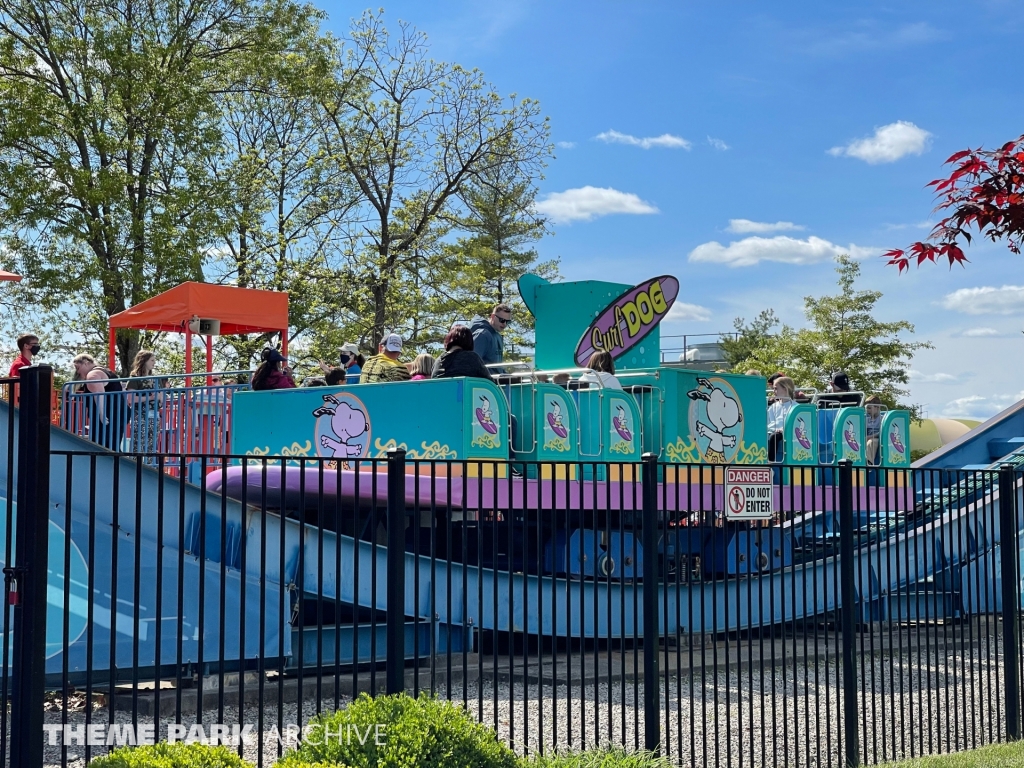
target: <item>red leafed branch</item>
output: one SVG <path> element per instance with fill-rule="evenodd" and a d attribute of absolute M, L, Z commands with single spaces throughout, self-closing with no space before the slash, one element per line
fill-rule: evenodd
<path fill-rule="evenodd" d="M 914 243 L 907 248 L 890 250 L 883 255 L 902 272 L 914 259 L 919 267 L 923 262 L 946 258 L 950 265 L 967 261 L 960 244 L 972 242 L 972 228 L 979 235 L 994 241 L 1006 239 L 1010 250 L 1019 254 L 1024 233 L 1024 135 L 996 150 L 970 149 L 955 153 L 945 162 L 954 168 L 949 177 L 932 181 L 928 186 L 934 187 L 939 202 L 935 210 L 943 212 L 945 217 L 935 225 L 927 241 Z"/>

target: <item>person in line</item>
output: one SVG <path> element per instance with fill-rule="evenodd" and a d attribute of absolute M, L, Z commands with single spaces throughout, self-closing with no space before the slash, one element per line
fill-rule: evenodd
<path fill-rule="evenodd" d="M 818 397 L 817 401 L 820 407 L 834 408 L 849 405 L 855 406 L 860 404 L 860 395 L 852 393 L 849 378 L 843 371 L 834 373 L 831 378 L 828 390 L 830 394 Z"/>
<path fill-rule="evenodd" d="M 76 388 L 76 394 L 83 395 L 89 426 L 89 439 L 96 443 L 114 451 L 120 450 L 121 441 L 124 432 L 125 408 L 122 385 L 111 372 L 99 367 L 92 356 L 87 354 L 80 354 L 74 358 L 73 363 L 76 373 L 76 378 L 80 383 Z"/>
<path fill-rule="evenodd" d="M 362 371 L 362 367 L 365 363 L 365 358 L 358 352 L 358 346 L 354 343 L 348 342 L 341 347 L 340 354 L 340 360 L 342 369 L 346 371 L 347 383 L 352 384 L 359 383 Z"/>
<path fill-rule="evenodd" d="M 378 383 L 399 382 L 411 380 L 408 368 L 398 360 L 403 346 L 403 341 L 399 335 L 393 333 L 388 335 L 380 342 L 378 354 L 367 359 L 360 376 L 360 383 Z"/>
<path fill-rule="evenodd" d="M 494 364 L 503 362 L 504 354 L 504 342 L 502 336 L 511 320 L 511 308 L 504 304 L 498 304 L 492 310 L 488 319 L 478 318 L 470 328 L 474 340 L 473 350 L 478 354 L 485 364 Z"/>
<path fill-rule="evenodd" d="M 444 340 L 445 352 L 438 357 L 432 373 L 432 378 L 476 377 L 492 380 L 492 376 L 479 355 L 475 352 L 473 335 L 470 329 L 463 325 L 456 325 L 449 331 Z"/>
<path fill-rule="evenodd" d="M 265 349 L 262 354 L 262 361 L 254 373 L 251 382 L 251 387 L 255 391 L 295 388 L 296 384 L 291 370 L 287 364 L 287 360 L 277 349 Z"/>
<path fill-rule="evenodd" d="M 760 370 L 754 369 L 748 369 L 745 373 L 745 375 L 752 376 L 760 377 L 763 375 Z"/>
<path fill-rule="evenodd" d="M 784 437 L 783 432 L 786 417 L 795 404 L 795 384 L 791 378 L 783 376 L 774 380 L 773 401 L 768 408 L 768 458 L 770 462 L 781 461 L 784 457 Z"/>
<path fill-rule="evenodd" d="M 622 386 L 615 374 L 614 362 L 611 354 L 606 351 L 597 351 L 592 354 L 587 363 L 588 370 L 579 377 L 580 383 L 599 384 L 602 388 L 622 390 Z"/>
<path fill-rule="evenodd" d="M 39 337 L 34 334 L 23 334 L 16 339 L 19 355 L 13 362 L 10 367 L 9 374 L 10 378 L 19 378 L 21 368 L 33 365 L 33 359 L 40 351 Z"/>
<path fill-rule="evenodd" d="M 775 382 L 780 378 L 784 377 L 786 375 L 781 372 L 776 372 L 767 377 L 767 389 L 773 392 L 768 399 L 768 404 L 771 405 L 775 400 L 774 391 Z"/>
<path fill-rule="evenodd" d="M 428 353 L 420 353 L 413 362 L 410 367 L 411 380 L 416 381 L 425 380 L 431 378 L 435 363 L 434 358 Z"/>
<path fill-rule="evenodd" d="M 19 378 L 21 368 L 33 365 L 33 358 L 40 353 L 39 338 L 33 334 L 23 334 L 18 337 L 16 341 L 19 352 L 19 356 L 14 360 L 10 367 L 9 373 L 9 377 L 14 378 Z M 13 401 L 16 406 L 18 403 L 18 384 L 14 385 Z"/>
<path fill-rule="evenodd" d="M 156 390 L 165 388 L 166 382 L 151 377 L 155 366 L 155 352 L 148 350 L 140 350 L 135 356 L 126 389 L 130 393 L 127 397 L 130 408 L 129 413 L 129 423 L 131 439 L 131 452 L 136 453 L 156 454 L 157 450 L 157 439 L 160 431 L 162 407 L 161 396 Z M 145 463 L 155 463 L 156 458 L 150 457 L 145 459 Z"/>
<path fill-rule="evenodd" d="M 868 464 L 877 466 L 879 457 L 878 453 L 882 414 L 881 410 L 882 402 L 877 395 L 872 395 L 864 401 L 865 409 L 865 427 L 866 431 L 865 454 Z"/>

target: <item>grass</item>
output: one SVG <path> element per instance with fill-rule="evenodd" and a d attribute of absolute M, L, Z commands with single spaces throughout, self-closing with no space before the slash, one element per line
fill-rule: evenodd
<path fill-rule="evenodd" d="M 1014 768 L 1024 765 L 1024 741 L 1007 744 L 998 744 L 974 750 L 938 756 L 925 757 L 888 764 L 890 768 Z"/>

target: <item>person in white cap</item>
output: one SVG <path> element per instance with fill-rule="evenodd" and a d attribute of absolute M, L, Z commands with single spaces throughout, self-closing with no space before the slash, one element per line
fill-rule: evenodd
<path fill-rule="evenodd" d="M 352 384 L 359 383 L 364 359 L 359 353 L 358 346 L 354 343 L 349 342 L 342 346 L 340 351 L 341 367 L 346 370 L 347 376 L 347 383 Z"/>
<path fill-rule="evenodd" d="M 367 359 L 361 373 L 360 384 L 409 381 L 411 376 L 407 367 L 398 360 L 403 346 L 403 341 L 399 335 L 393 333 L 384 337 L 379 346 L 379 354 Z"/>

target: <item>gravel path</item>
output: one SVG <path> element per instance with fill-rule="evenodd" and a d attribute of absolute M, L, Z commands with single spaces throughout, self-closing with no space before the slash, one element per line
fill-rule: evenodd
<path fill-rule="evenodd" d="M 841 671 L 835 658 L 774 667 L 718 671 L 684 670 L 678 680 L 674 671 L 660 687 L 663 708 L 662 733 L 666 751 L 685 766 L 793 766 L 797 768 L 842 765 L 840 733 L 842 689 Z M 868 764 L 928 753 L 956 751 L 1002 739 L 1002 675 L 983 643 L 968 656 L 932 649 L 928 657 L 879 653 L 861 658 L 858 700 L 861 704 L 861 755 Z M 613 682 L 573 686 L 486 682 L 438 689 L 439 696 L 468 702 L 469 711 L 520 752 L 589 747 L 610 743 L 641 747 L 644 739 L 643 687 Z M 248 707 L 240 721 L 255 726 L 253 735 L 243 741 L 243 756 L 258 765 L 262 742 L 263 765 L 271 766 L 280 752 L 294 745 L 294 737 L 278 738 L 277 724 L 299 723 L 297 704 L 285 704 L 279 713 L 276 706 Z M 236 708 L 226 707 L 222 717 L 216 710 L 204 712 L 203 723 L 240 723 Z M 71 746 L 66 750 L 68 766 L 84 766 L 84 747 Z M 61 766 L 61 747 L 47 746 L 47 766 Z M 303 703 L 303 723 L 315 712 L 315 700 Z M 162 718 L 158 736 L 165 737 L 173 718 Z M 68 715 L 70 723 L 85 723 L 84 711 Z M 262 711 L 265 727 L 261 739 L 254 731 Z M 61 723 L 60 712 L 47 712 L 47 723 Z M 107 709 L 94 714 L 94 722 L 106 723 Z M 116 722 L 130 723 L 129 713 L 117 713 Z M 184 725 L 193 726 L 194 718 L 184 717 Z M 102 746 L 92 756 L 105 752 Z"/>

